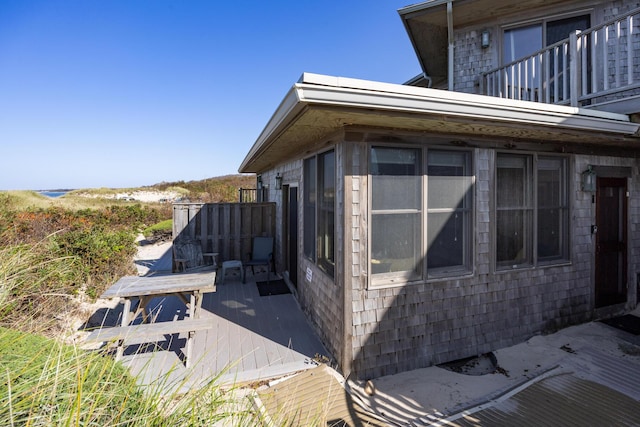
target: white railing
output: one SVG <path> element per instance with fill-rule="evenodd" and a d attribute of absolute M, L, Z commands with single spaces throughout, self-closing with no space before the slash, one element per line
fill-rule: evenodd
<path fill-rule="evenodd" d="M 531 55 L 482 74 L 483 94 L 497 97 L 546 103 L 567 104 L 572 106 L 593 105 L 621 98 L 621 93 L 640 89 L 640 8 L 617 18 L 584 31 L 571 34 L 569 38 L 547 47 Z"/>

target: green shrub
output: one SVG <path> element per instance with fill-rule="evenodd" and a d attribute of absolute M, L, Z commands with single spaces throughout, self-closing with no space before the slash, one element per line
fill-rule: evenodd
<path fill-rule="evenodd" d="M 155 224 L 143 230 L 143 234 L 147 240 L 159 240 L 170 239 L 172 234 L 173 222 L 172 218 Z"/>
<path fill-rule="evenodd" d="M 96 298 L 110 284 L 122 276 L 133 273 L 132 258 L 136 252 L 136 247 L 133 233 L 125 230 L 113 231 L 106 229 L 97 228 L 92 230 L 76 230 L 54 235 L 52 239 L 61 256 L 76 258 L 75 265 L 86 286 L 86 293 L 91 297 Z"/>

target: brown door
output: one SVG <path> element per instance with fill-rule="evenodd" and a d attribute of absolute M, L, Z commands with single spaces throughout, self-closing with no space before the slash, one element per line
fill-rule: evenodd
<path fill-rule="evenodd" d="M 596 223 L 597 229 L 595 230 L 596 252 L 595 279 L 595 307 L 597 308 L 626 302 L 627 295 L 627 178 L 597 178 L 596 205 Z"/>

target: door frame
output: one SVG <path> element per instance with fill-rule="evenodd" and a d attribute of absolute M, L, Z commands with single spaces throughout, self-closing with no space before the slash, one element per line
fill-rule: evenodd
<path fill-rule="evenodd" d="M 283 271 L 287 271 L 289 280 L 294 287 L 297 288 L 298 263 L 299 219 L 299 192 L 297 183 L 291 183 L 282 185 L 282 237 L 283 259 Z M 292 195 L 295 195 L 295 200 L 291 200 Z"/>

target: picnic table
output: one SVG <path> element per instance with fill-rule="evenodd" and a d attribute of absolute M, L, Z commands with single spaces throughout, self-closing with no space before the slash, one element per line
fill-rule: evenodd
<path fill-rule="evenodd" d="M 188 333 L 185 357 L 185 363 L 188 367 L 190 363 L 193 336 L 195 331 L 210 328 L 212 325 L 209 319 L 200 318 L 201 307 L 204 293 L 215 292 L 216 271 L 211 271 L 201 272 L 146 276 L 125 276 L 121 278 L 104 292 L 100 297 L 105 299 L 120 298 L 124 300 L 124 307 L 120 327 L 101 328 L 94 331 L 88 336 L 87 341 L 101 342 L 117 341 L 118 347 L 116 360 L 122 356 L 124 349 L 124 338 L 140 338 L 184 332 Z M 154 297 L 176 295 L 189 307 L 189 317 L 167 322 L 155 322 L 155 316 L 151 316 L 147 306 Z M 142 324 L 132 324 L 142 314 Z M 136 310 L 132 312 L 132 304 L 137 300 Z"/>

